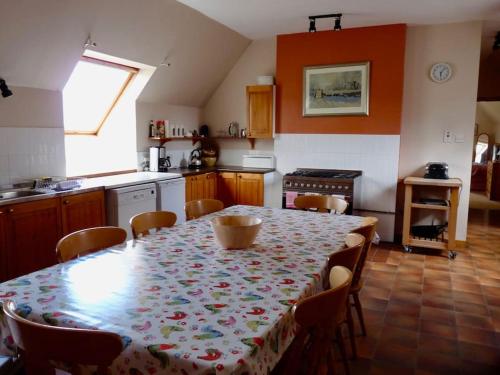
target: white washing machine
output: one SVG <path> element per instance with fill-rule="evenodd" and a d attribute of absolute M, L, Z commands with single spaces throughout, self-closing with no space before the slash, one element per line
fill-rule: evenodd
<path fill-rule="evenodd" d="M 135 185 L 124 187 L 111 189 L 107 190 L 107 219 L 108 225 L 119 226 L 127 231 L 127 239 L 132 239 L 132 234 L 129 222 L 134 215 L 144 212 L 156 211 L 157 207 L 157 192 L 155 183 L 148 183 L 146 184 Z"/>

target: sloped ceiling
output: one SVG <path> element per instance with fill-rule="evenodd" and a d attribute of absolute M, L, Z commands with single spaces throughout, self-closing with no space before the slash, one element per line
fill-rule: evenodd
<path fill-rule="evenodd" d="M 171 67 L 159 67 L 139 97 L 139 101 L 195 106 L 202 106 L 226 75 L 250 42 L 248 39 L 196 11 L 173 0 L 1 0 L 0 5 L 0 75 L 12 86 L 19 86 L 58 90 L 62 89 L 83 51 L 83 45 L 89 33 L 97 44 L 96 51 L 158 67 L 168 54 Z"/>

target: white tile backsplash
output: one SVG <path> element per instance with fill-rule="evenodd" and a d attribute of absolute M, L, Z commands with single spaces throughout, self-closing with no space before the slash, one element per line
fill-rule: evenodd
<path fill-rule="evenodd" d="M 12 184 L 23 180 L 45 176 L 65 176 L 64 132 L 63 128 L 16 128 L 0 127 L 0 185 Z"/>
<path fill-rule="evenodd" d="M 313 134 L 279 134 L 275 137 L 274 148 L 279 176 L 299 168 L 347 169 L 360 170 L 364 173 L 361 178 L 361 194 L 359 206 L 361 210 L 385 212 L 389 213 L 386 226 L 383 230 L 385 239 L 392 239 L 393 225 L 396 200 L 396 190 L 398 175 L 399 151 L 400 135 Z M 277 206 L 279 202 L 275 202 Z"/>

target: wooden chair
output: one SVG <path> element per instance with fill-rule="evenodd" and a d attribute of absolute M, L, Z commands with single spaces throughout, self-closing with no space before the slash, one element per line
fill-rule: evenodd
<path fill-rule="evenodd" d="M 146 212 L 138 214 L 134 216 L 130 219 L 130 223 L 134 239 L 136 239 L 141 235 L 148 235 L 150 234 L 149 230 L 155 228 L 157 229 L 171 227 L 176 223 L 177 217 L 175 213 L 167 211 L 154 211 L 152 212 Z"/>
<path fill-rule="evenodd" d="M 356 233 L 349 233 L 345 239 L 345 248 L 330 255 L 328 262 L 328 270 L 331 270 L 335 266 L 340 266 L 347 267 L 353 274 L 361 254 L 365 241 L 364 236 Z M 354 332 L 354 326 L 349 301 L 347 301 L 347 313 L 346 313 L 352 352 L 353 358 L 357 358 L 357 351 Z M 324 285 L 325 289 L 331 287 L 328 279 Z"/>
<path fill-rule="evenodd" d="M 3 301 L 3 311 L 14 341 L 18 348 L 26 369 L 27 375 L 46 375 L 55 373 L 54 368 L 49 361 L 68 363 L 71 367 L 71 374 L 79 374 L 80 372 L 77 365 L 98 366 L 97 374 L 102 375 L 108 374 L 108 368 L 116 357 L 120 354 L 123 349 L 121 337 L 117 334 L 109 332 L 94 330 L 57 327 L 40 324 L 24 319 L 16 313 L 16 304 L 11 301 Z"/>
<path fill-rule="evenodd" d="M 211 213 L 219 211 L 224 209 L 224 205 L 222 201 L 214 199 L 203 199 L 199 200 L 195 200 L 187 202 L 185 206 L 187 220 L 192 220 Z"/>
<path fill-rule="evenodd" d="M 366 336 L 366 329 L 363 316 L 361 303 L 359 297 L 359 293 L 361 290 L 363 285 L 361 277 L 368 253 L 369 253 L 376 229 L 378 219 L 374 217 L 368 217 L 364 219 L 363 226 L 353 230 L 351 233 L 356 233 L 365 237 L 364 245 L 355 270 L 353 274 L 353 278 L 350 291 L 350 294 L 353 298 L 354 304 L 360 323 L 363 335 Z"/>
<path fill-rule="evenodd" d="M 332 288 L 328 290 L 307 298 L 295 304 L 292 310 L 294 318 L 301 328 L 297 338 L 303 340 L 305 331 L 308 335 L 301 352 L 308 357 L 298 364 L 291 360 L 285 367 L 284 374 L 298 373 L 297 367 L 305 366 L 305 374 L 321 374 L 334 373 L 334 351 L 331 342 L 336 338 L 347 373 L 349 373 L 349 367 L 340 325 L 346 322 L 347 300 L 353 273 L 343 266 L 334 266 L 330 272 L 329 278 Z M 289 358 L 297 357 L 294 355 Z"/>
<path fill-rule="evenodd" d="M 61 239 L 56 246 L 56 251 L 58 262 L 63 263 L 69 260 L 77 258 L 82 255 L 84 255 L 116 245 L 123 243 L 126 239 L 127 233 L 124 229 L 117 227 L 97 227 L 82 230 L 69 234 Z"/>
<path fill-rule="evenodd" d="M 336 214 L 343 214 L 346 210 L 348 206 L 348 202 L 342 199 L 328 195 L 302 195 L 304 196 L 299 196 L 294 200 L 294 204 L 297 208 L 305 210 L 315 209 L 319 212 L 332 212 Z"/>

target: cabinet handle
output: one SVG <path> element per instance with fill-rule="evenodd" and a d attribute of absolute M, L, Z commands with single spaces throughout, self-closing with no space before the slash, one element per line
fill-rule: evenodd
<path fill-rule="evenodd" d="M 0 211 L 0 215 L 3 214 L 5 213 L 2 211 Z"/>
<path fill-rule="evenodd" d="M 71 202 L 69 200 L 65 200 L 64 202 L 63 200 L 63 204 L 67 205 L 68 204 Z"/>
<path fill-rule="evenodd" d="M 10 208 L 10 210 L 9 208 L 7 212 L 9 213 L 13 213 L 14 211 L 14 209 Z"/>

